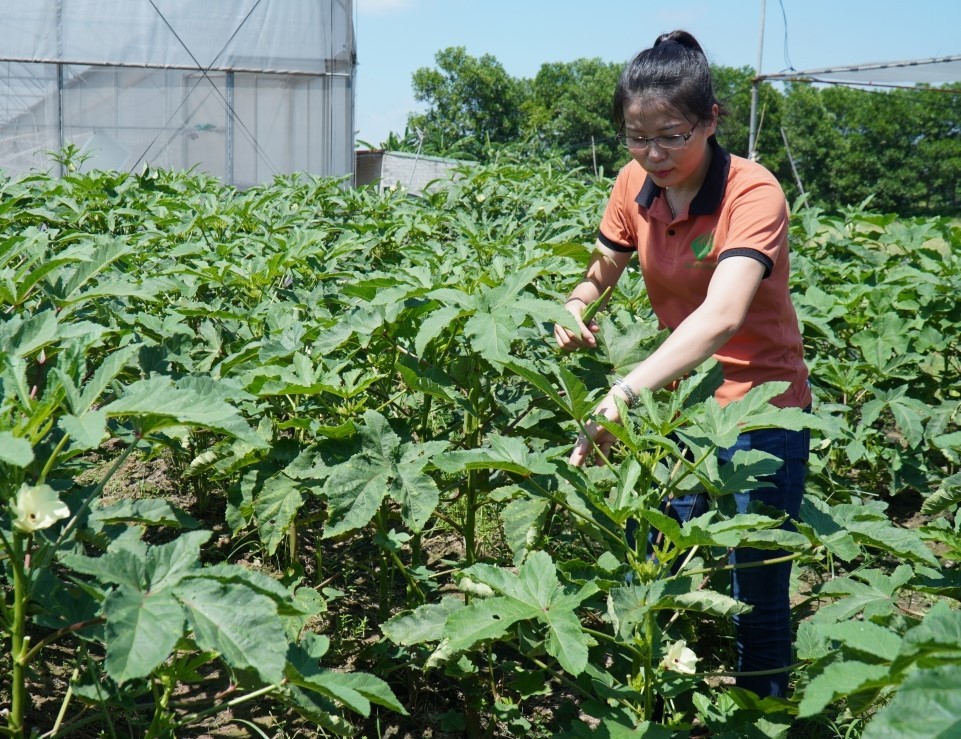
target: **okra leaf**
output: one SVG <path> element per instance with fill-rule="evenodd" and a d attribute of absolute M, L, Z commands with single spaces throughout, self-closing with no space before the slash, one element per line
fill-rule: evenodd
<path fill-rule="evenodd" d="M 520 564 L 530 548 L 535 545 L 546 520 L 549 501 L 542 498 L 519 498 L 507 504 L 500 512 L 505 538 L 513 554 L 515 564 Z"/>
<path fill-rule="evenodd" d="M 806 687 L 798 709 L 798 715 L 802 718 L 817 715 L 835 699 L 874 687 L 881 687 L 885 684 L 890 668 L 885 665 L 877 665 L 851 660 L 828 665 L 823 672 L 814 677 Z"/>
<path fill-rule="evenodd" d="M 388 492 L 389 480 L 389 473 L 387 468 L 374 459 L 359 454 L 346 462 L 339 465 L 333 469 L 324 485 L 323 492 L 329 504 L 329 518 L 323 533 L 323 538 L 331 538 L 367 525 L 371 520 Z"/>
<path fill-rule="evenodd" d="M 256 449 L 268 448 L 267 442 L 251 428 L 236 409 L 220 398 L 199 393 L 187 387 L 178 387 L 167 377 L 154 376 L 134 383 L 126 388 L 121 397 L 100 409 L 109 418 L 137 418 L 143 427 L 142 432 L 146 434 L 176 425 L 186 425 L 196 428 L 204 428 L 225 433 L 248 443 Z"/>
<path fill-rule="evenodd" d="M 501 595 L 490 598 L 476 600 L 464 608 L 454 612 L 448 620 L 445 630 L 448 640 L 446 647 L 451 654 L 465 650 L 480 641 L 501 638 L 513 624 L 523 620 L 537 622 L 547 627 L 546 651 L 558 660 L 563 668 L 573 675 L 580 674 L 586 666 L 589 637 L 581 628 L 574 609 L 597 590 L 597 586 L 590 582 L 576 592 L 570 592 L 558 581 L 554 563 L 546 552 L 536 551 L 531 554 L 516 574 L 490 565 L 475 565 L 465 570 L 464 574 L 479 582 L 489 586 Z"/>
<path fill-rule="evenodd" d="M 432 457 L 433 465 L 449 474 L 456 474 L 467 470 L 480 469 L 498 469 L 508 471 L 526 477 L 538 474 L 552 474 L 555 469 L 544 454 L 532 452 L 522 439 L 492 433 L 488 439 L 489 445 L 479 449 L 445 452 Z"/>
<path fill-rule="evenodd" d="M 416 354 L 422 357 L 429 343 L 449 328 L 451 324 L 466 312 L 461 308 L 452 306 L 444 306 L 430 313 L 421 323 L 414 345 Z"/>
<path fill-rule="evenodd" d="M 826 624 L 814 624 L 815 628 L 826 637 L 837 643 L 843 644 L 845 648 L 888 662 L 893 662 L 897 657 L 901 648 L 902 638 L 896 632 L 870 621 L 862 620 L 851 621 Z"/>
<path fill-rule="evenodd" d="M 110 592 L 104 602 L 102 611 L 106 622 L 104 632 L 106 651 L 105 668 L 110 677 L 120 684 L 129 680 L 146 677 L 166 659 L 184 633 L 185 612 L 183 607 L 171 592 L 159 593 L 150 593 L 124 585 Z"/>
<path fill-rule="evenodd" d="M 279 473 L 267 478 L 253 500 L 253 511 L 261 542 L 266 546 L 268 554 L 273 555 L 279 545 L 283 540 L 303 503 L 303 498 L 298 484 L 285 474 Z"/>
<path fill-rule="evenodd" d="M 444 637 L 444 630 L 449 617 L 455 612 L 466 606 L 460 598 L 453 596 L 444 596 L 440 602 L 422 605 L 411 611 L 397 615 L 380 627 L 386 637 L 396 644 L 408 646 L 428 642 L 440 642 Z"/>
<path fill-rule="evenodd" d="M 72 440 L 72 446 L 77 449 L 84 450 L 96 449 L 107 436 L 107 420 L 106 413 L 101 410 L 89 410 L 78 416 L 64 415 L 59 422 L 60 427 Z"/>
<path fill-rule="evenodd" d="M 14 436 L 10 431 L 0 431 L 0 462 L 20 467 L 25 467 L 33 461 L 34 455 L 31 444 L 25 439 Z"/>
<path fill-rule="evenodd" d="M 330 538 L 364 526 L 370 522 L 384 498 L 388 496 L 400 505 L 402 517 L 413 532 L 420 531 L 439 503 L 439 492 L 433 479 L 424 471 L 434 456 L 440 454 L 446 447 L 446 442 L 406 443 L 393 431 L 385 418 L 374 410 L 364 413 L 365 424 L 357 430 L 362 448 L 346 461 L 332 468 L 322 490 L 330 506 L 330 515 L 322 537 Z"/>
<path fill-rule="evenodd" d="M 495 313 L 476 313 L 467 320 L 464 326 L 464 335 L 471 339 L 471 348 L 491 363 L 502 363 L 510 360 L 510 344 L 517 336 L 517 323 L 508 312 L 503 310 Z"/>
<path fill-rule="evenodd" d="M 177 598 L 183 605 L 189 625 L 199 648 L 216 651 L 229 666 L 236 668 L 254 670 L 266 684 L 276 684 L 282 681 L 288 646 L 288 640 L 273 600 L 245 586 L 236 583 L 226 584 L 198 577 L 184 580 L 174 591 Z"/>
<path fill-rule="evenodd" d="M 298 686 L 315 691 L 335 700 L 365 717 L 370 716 L 372 702 L 399 713 L 406 715 L 406 711 L 386 682 L 368 673 L 354 672 L 347 673 L 330 670 L 320 670 L 293 680 Z"/>
<path fill-rule="evenodd" d="M 862 735 L 862 739 L 929 739 L 933 737 L 949 737 L 961 735 L 961 665 L 944 665 L 929 669 L 921 670 L 908 676 L 891 702 L 882 708 L 869 723 Z"/>

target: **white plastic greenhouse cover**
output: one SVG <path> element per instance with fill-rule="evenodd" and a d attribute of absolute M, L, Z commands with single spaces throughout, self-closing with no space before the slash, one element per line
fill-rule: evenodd
<path fill-rule="evenodd" d="M 830 84 L 896 87 L 923 84 L 931 85 L 956 82 L 961 86 L 961 54 L 943 57 L 897 61 L 864 63 L 855 65 L 758 75 L 758 79 L 773 81 L 785 81 L 818 82 Z"/>
<path fill-rule="evenodd" d="M 0 46 L 0 168 L 11 174 L 56 166 L 49 154 L 73 143 L 86 158 L 82 168 L 137 171 L 145 165 L 170 169 L 195 167 L 242 187 L 269 181 L 276 175 L 299 171 L 328 176 L 348 175 L 353 171 L 353 85 L 356 63 L 351 0 L 0 0 L 0 26 L 5 30 Z"/>

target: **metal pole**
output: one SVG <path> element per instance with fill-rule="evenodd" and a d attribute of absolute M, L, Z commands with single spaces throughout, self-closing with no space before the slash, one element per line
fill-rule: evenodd
<path fill-rule="evenodd" d="M 227 184 L 235 185 L 234 156 L 234 72 L 227 72 L 225 78 L 226 111 L 225 132 L 226 160 L 226 176 Z"/>
<path fill-rule="evenodd" d="M 62 159 L 62 155 L 65 145 L 64 106 L 63 39 L 63 14 L 62 3 L 58 0 L 56 8 L 57 18 L 57 57 L 58 61 L 56 65 L 57 79 L 57 91 L 58 151 L 61 155 L 61 161 L 59 165 L 59 175 L 62 179 L 66 174 Z"/>
<path fill-rule="evenodd" d="M 793 158 L 790 148 L 786 132 L 782 125 L 780 131 L 792 172 L 799 189 L 801 196 L 805 196 L 805 191 Z"/>
<path fill-rule="evenodd" d="M 758 54 L 756 69 L 756 75 L 752 83 L 749 136 L 748 147 L 748 156 L 752 161 L 757 159 L 756 145 L 757 133 L 757 115 L 760 79 L 763 53 L 763 41 L 765 21 L 765 10 L 766 0 L 761 0 L 760 28 Z"/>

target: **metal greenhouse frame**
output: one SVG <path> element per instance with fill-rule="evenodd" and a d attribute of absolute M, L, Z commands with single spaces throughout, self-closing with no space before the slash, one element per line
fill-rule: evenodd
<path fill-rule="evenodd" d="M 34 0 L 0 0 L 0 26 L 5 30 L 0 46 L 0 168 L 12 176 L 34 170 L 57 171 L 54 154 L 70 144 L 78 149 L 83 168 L 137 171 L 146 166 L 170 169 L 198 168 L 240 188 L 269 181 L 280 174 L 302 171 L 324 176 L 347 176 L 353 172 L 355 51 L 352 0 Z"/>
<path fill-rule="evenodd" d="M 749 131 L 749 150 L 751 158 L 755 158 L 755 150 L 758 124 L 757 119 L 758 86 L 763 81 L 837 85 L 868 88 L 872 87 L 917 89 L 917 84 L 952 83 L 961 81 L 961 54 L 944 57 L 894 61 L 865 63 L 854 65 L 757 75 L 752 82 L 752 100 Z M 942 91 L 957 94 L 961 91 L 953 89 Z"/>

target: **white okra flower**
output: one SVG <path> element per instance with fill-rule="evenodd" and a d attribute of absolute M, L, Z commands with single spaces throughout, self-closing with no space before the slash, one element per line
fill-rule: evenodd
<path fill-rule="evenodd" d="M 11 505 L 13 517 L 12 525 L 21 532 L 28 533 L 47 528 L 59 520 L 68 517 L 70 513 L 69 507 L 59 499 L 58 494 L 47 484 L 35 486 L 22 484 Z"/>
<path fill-rule="evenodd" d="M 686 646 L 686 641 L 680 640 L 671 645 L 660 665 L 665 669 L 685 674 L 694 674 L 696 671 L 696 663 L 699 659 L 694 652 Z"/>

